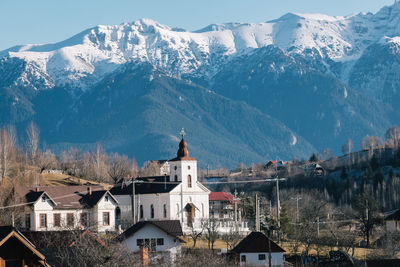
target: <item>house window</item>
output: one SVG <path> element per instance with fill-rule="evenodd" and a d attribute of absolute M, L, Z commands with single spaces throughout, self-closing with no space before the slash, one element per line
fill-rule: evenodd
<path fill-rule="evenodd" d="M 246 255 L 241 255 L 241 262 L 246 262 Z"/>
<path fill-rule="evenodd" d="M 67 226 L 72 227 L 74 226 L 74 214 L 72 213 L 67 213 Z"/>
<path fill-rule="evenodd" d="M 87 213 L 81 213 L 80 222 L 81 226 L 83 226 L 88 227 L 89 225 L 89 214 Z"/>
<path fill-rule="evenodd" d="M 30 215 L 29 213 L 27 214 L 25 214 L 25 227 L 26 229 L 30 229 L 31 228 L 31 224 Z"/>
<path fill-rule="evenodd" d="M 164 238 L 157 238 L 157 246 L 163 246 L 164 244 Z"/>
<path fill-rule="evenodd" d="M 191 188 L 192 186 L 192 184 L 191 175 L 188 175 L 188 188 Z"/>
<path fill-rule="evenodd" d="M 261 262 L 261 260 L 266 260 L 266 255 L 264 254 L 258 254 L 258 258 Z"/>
<path fill-rule="evenodd" d="M 151 241 L 149 251 L 155 252 L 156 250 L 156 239 L 152 238 Z"/>
<path fill-rule="evenodd" d="M 57 213 L 59 214 L 55 214 L 53 215 L 54 227 L 60 227 L 61 225 L 61 214 Z"/>
<path fill-rule="evenodd" d="M 137 246 L 140 247 L 144 245 L 144 239 L 137 239 Z"/>
<path fill-rule="evenodd" d="M 155 205 L 151 204 L 150 209 L 151 215 L 150 213 L 151 218 L 154 218 L 154 206 Z"/>
<path fill-rule="evenodd" d="M 42 196 L 42 200 L 41 198 L 42 202 L 46 202 L 47 199 L 46 196 Z"/>
<path fill-rule="evenodd" d="M 144 215 L 143 209 L 143 205 L 140 205 L 140 219 L 143 219 Z"/>
<path fill-rule="evenodd" d="M 165 203 L 163 206 L 163 217 L 166 218 L 167 216 L 167 208 Z"/>
<path fill-rule="evenodd" d="M 109 201 L 109 197 L 107 196 L 105 196 L 105 202 L 108 202 Z"/>
<path fill-rule="evenodd" d="M 110 225 L 110 213 L 108 212 L 103 212 L 103 225 L 106 226 Z"/>
<path fill-rule="evenodd" d="M 40 227 L 42 228 L 46 228 L 47 226 L 47 214 L 40 214 Z"/>

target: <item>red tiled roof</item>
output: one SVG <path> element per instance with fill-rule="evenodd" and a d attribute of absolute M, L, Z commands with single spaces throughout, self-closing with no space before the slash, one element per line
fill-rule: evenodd
<path fill-rule="evenodd" d="M 225 192 L 211 192 L 209 195 L 209 201 L 231 201 L 229 202 L 233 203 L 233 195 L 229 193 Z"/>

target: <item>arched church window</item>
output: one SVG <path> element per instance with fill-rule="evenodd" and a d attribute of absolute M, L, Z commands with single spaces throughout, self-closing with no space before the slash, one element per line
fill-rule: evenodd
<path fill-rule="evenodd" d="M 150 207 L 151 218 L 154 218 L 154 206 L 152 203 Z"/>
<path fill-rule="evenodd" d="M 177 170 L 177 166 L 175 166 L 174 168 L 175 172 Z"/>
<path fill-rule="evenodd" d="M 140 219 L 143 219 L 144 215 L 143 209 L 143 205 L 140 205 Z"/>
<path fill-rule="evenodd" d="M 188 175 L 188 188 L 191 188 L 192 186 L 192 184 L 191 175 Z"/>
<path fill-rule="evenodd" d="M 190 164 L 188 167 L 188 170 L 190 170 L 191 166 L 190 168 Z"/>
<path fill-rule="evenodd" d="M 178 180 L 178 178 L 176 174 L 174 177 L 175 178 L 175 182 L 179 181 Z"/>
<path fill-rule="evenodd" d="M 163 206 L 163 217 L 166 218 L 167 216 L 167 208 L 165 203 Z"/>

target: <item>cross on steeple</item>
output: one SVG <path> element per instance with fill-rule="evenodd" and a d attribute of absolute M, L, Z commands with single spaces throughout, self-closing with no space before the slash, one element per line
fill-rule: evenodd
<path fill-rule="evenodd" d="M 182 128 L 180 134 L 182 138 L 183 139 L 186 133 L 185 134 L 184 128 Z"/>

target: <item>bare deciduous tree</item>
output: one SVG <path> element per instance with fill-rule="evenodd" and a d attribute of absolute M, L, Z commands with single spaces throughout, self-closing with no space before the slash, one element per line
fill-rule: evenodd
<path fill-rule="evenodd" d="M 123 155 L 124 156 L 121 156 L 117 153 L 112 153 L 110 157 L 109 164 L 109 169 L 108 173 L 111 178 L 114 182 L 115 183 L 120 179 L 129 176 L 131 171 L 131 165 L 127 156 Z"/>
<path fill-rule="evenodd" d="M 239 232 L 236 230 L 234 225 L 232 225 L 229 229 L 229 231 L 221 235 L 222 240 L 224 241 L 227 247 L 227 249 L 233 249 L 236 245 L 242 238 Z"/>
<path fill-rule="evenodd" d="M 43 173 L 43 171 L 51 169 L 56 169 L 58 166 L 58 161 L 56 155 L 49 150 L 44 151 L 46 152 L 39 152 L 37 155 L 37 164 L 40 169 L 40 173 Z"/>
<path fill-rule="evenodd" d="M 35 164 L 38 148 L 39 150 L 39 137 L 40 133 L 39 129 L 35 123 L 31 121 L 26 129 L 27 138 L 26 145 L 26 147 L 27 151 L 32 163 Z"/>
<path fill-rule="evenodd" d="M 399 144 L 400 136 L 400 129 L 398 126 L 394 126 L 394 127 L 389 128 L 386 133 L 385 136 L 386 139 L 385 142 L 387 146 L 395 148 L 395 149 L 398 148 Z"/>
<path fill-rule="evenodd" d="M 369 158 L 371 158 L 373 153 L 373 150 L 380 147 L 383 144 L 381 138 L 377 136 L 372 136 L 366 135 L 368 136 L 363 137 L 361 143 L 361 147 L 366 150 L 368 150 L 368 154 Z"/>
<path fill-rule="evenodd" d="M 8 130 L 4 128 L 5 129 L 0 129 L 0 180 L 8 176 L 12 165 L 14 161 L 15 157 L 15 139 L 13 139 L 12 135 L 10 135 Z"/>
<path fill-rule="evenodd" d="M 208 247 L 213 250 L 215 241 L 219 238 L 219 233 L 218 229 L 220 225 L 220 223 L 217 219 L 213 218 L 209 218 L 211 219 L 205 220 L 202 222 L 203 230 L 205 234 L 205 236 L 208 242 Z"/>
<path fill-rule="evenodd" d="M 190 229 L 192 230 L 189 232 L 189 236 L 191 237 L 193 241 L 193 245 L 192 248 L 195 248 L 197 240 L 197 239 L 201 237 L 203 232 L 203 229 L 199 230 L 201 231 L 195 229 L 193 225 L 191 225 Z"/>

